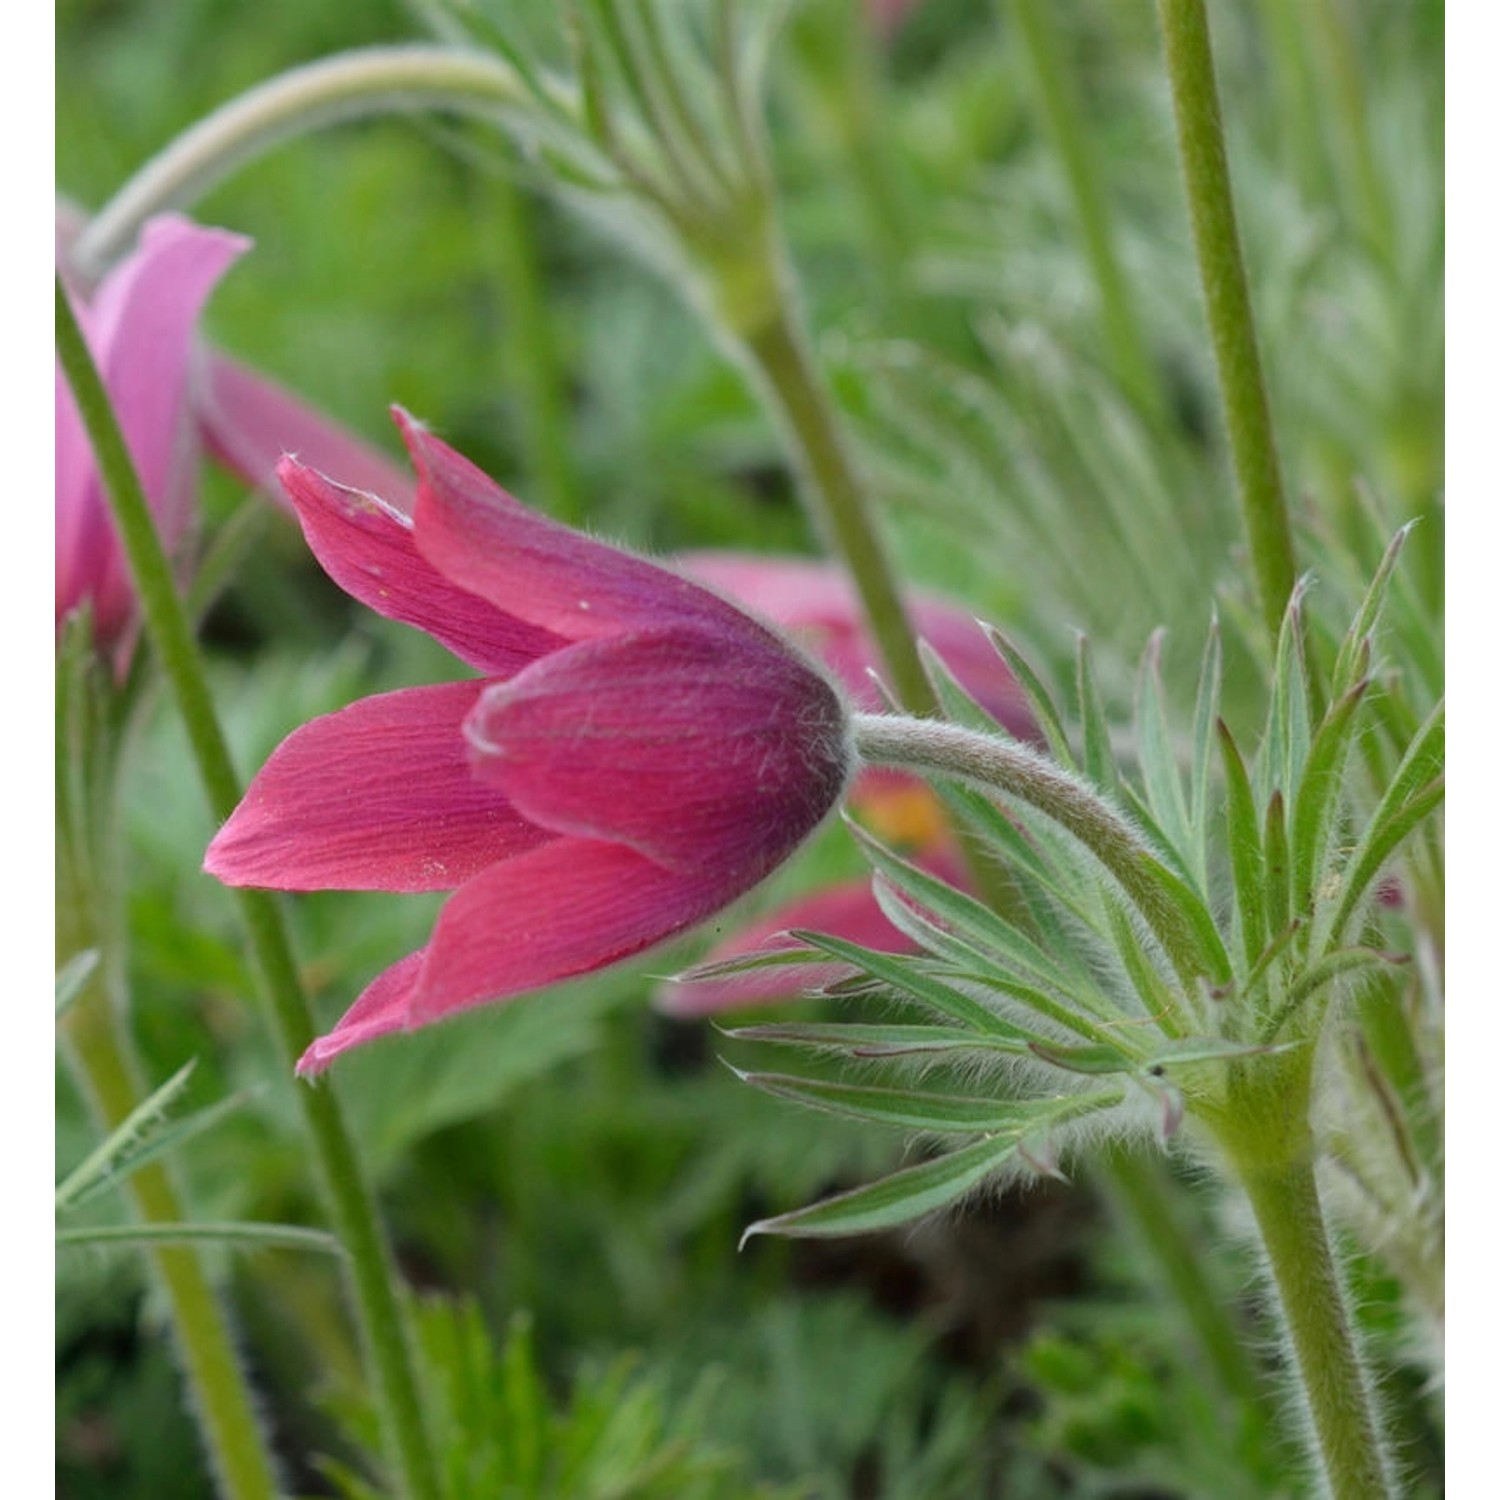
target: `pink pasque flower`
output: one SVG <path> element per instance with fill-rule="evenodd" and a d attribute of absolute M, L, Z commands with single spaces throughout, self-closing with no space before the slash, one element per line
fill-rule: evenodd
<path fill-rule="evenodd" d="M 274 468 L 289 450 L 411 508 L 414 496 L 408 477 L 369 446 L 268 379 L 200 343 L 196 327 L 205 302 L 228 267 L 251 246 L 248 239 L 224 230 L 201 227 L 178 215 L 163 215 L 146 223 L 136 249 L 106 273 L 92 293 L 85 293 L 69 261 L 70 247 L 85 219 L 68 205 L 58 205 L 55 225 L 58 266 L 116 412 L 167 550 L 175 556 L 183 548 L 195 509 L 200 460 L 204 447 L 234 473 L 279 498 Z M 136 614 L 133 590 L 88 438 L 67 381 L 56 368 L 56 624 L 87 603 L 92 607 L 95 638 L 124 667 Z"/>
<path fill-rule="evenodd" d="M 871 712 L 883 706 L 871 674 L 879 658 L 863 621 L 856 589 L 841 569 L 819 561 L 725 552 L 681 554 L 675 561 L 688 573 L 768 618 L 828 664 L 858 707 Z M 867 879 L 832 883 L 793 899 L 711 948 L 702 965 L 791 946 L 790 930 L 820 931 L 887 952 L 911 952 L 915 945 L 884 916 Z M 971 696 L 1014 736 L 1031 742 L 1040 739 L 1038 728 L 1015 679 L 974 617 L 935 594 L 916 592 L 907 601 L 913 626 Z M 919 779 L 875 768 L 861 773 L 847 800 L 864 825 L 938 877 L 961 887 L 968 882 L 963 862 L 937 796 Z M 656 988 L 653 1001 L 662 1012 L 685 1019 L 792 998 L 813 983 L 826 982 L 830 968 L 781 964 L 735 974 L 671 981 Z"/>
<path fill-rule="evenodd" d="M 338 584 L 377 612 L 427 631 L 484 676 L 370 697 L 300 728 L 277 749 L 209 848 L 204 868 L 228 883 L 286 889 L 452 890 L 427 946 L 382 973 L 298 1065 L 314 1073 L 347 1048 L 615 963 L 692 927 L 761 881 L 813 831 L 842 795 L 854 759 L 840 694 L 794 647 L 707 588 L 531 513 L 420 426 L 397 415 L 419 479 L 411 518 L 371 494 L 343 487 L 290 459 L 280 470 L 315 555 Z"/>
<path fill-rule="evenodd" d="M 189 407 L 196 355 L 196 324 L 205 301 L 228 266 L 249 247 L 249 240 L 222 230 L 202 228 L 174 215 L 149 222 L 135 251 L 112 269 L 86 301 L 74 295 L 75 311 L 116 412 L 166 547 L 175 552 L 191 520 L 197 473 L 198 431 Z M 60 366 L 56 366 L 56 597 L 56 624 L 87 602 L 92 608 L 96 638 L 105 650 L 124 651 L 136 611 L 129 576 L 82 419 Z"/>

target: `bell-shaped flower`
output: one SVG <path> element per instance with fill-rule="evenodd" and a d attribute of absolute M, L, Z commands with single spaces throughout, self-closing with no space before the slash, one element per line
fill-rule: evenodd
<path fill-rule="evenodd" d="M 252 244 L 247 238 L 174 215 L 161 215 L 145 224 L 137 246 L 89 290 L 68 259 L 85 219 L 79 210 L 59 203 L 55 220 L 56 262 L 107 390 L 168 553 L 180 560 L 196 509 L 200 461 L 205 450 L 248 483 L 281 497 L 274 470 L 284 452 L 292 452 L 410 510 L 414 495 L 407 476 L 365 443 L 274 382 L 200 342 L 197 325 L 204 305 L 226 269 Z M 96 642 L 124 668 L 136 617 L 134 593 L 87 433 L 60 367 L 55 370 L 56 398 L 56 625 L 88 603 Z"/>
<path fill-rule="evenodd" d="M 315 555 L 340 586 L 376 611 L 429 632 L 482 676 L 370 697 L 298 729 L 275 752 L 209 848 L 204 867 L 227 883 L 285 889 L 451 890 L 427 946 L 382 973 L 298 1066 L 314 1073 L 347 1047 L 604 967 L 695 926 L 762 880 L 815 829 L 841 797 L 854 760 L 840 692 L 792 645 L 705 587 L 532 513 L 417 424 L 401 419 L 419 483 L 410 517 L 369 493 L 344 487 L 290 459 L 280 470 Z"/>
<path fill-rule="evenodd" d="M 679 554 L 676 565 L 771 621 L 825 661 L 860 710 L 877 711 L 882 703 L 874 678 L 879 655 L 863 620 L 857 593 L 848 576 L 832 564 L 812 560 L 725 552 Z M 866 878 L 830 883 L 792 898 L 712 947 L 699 967 L 706 970 L 731 959 L 792 946 L 791 930 L 820 931 L 882 951 L 909 952 L 916 946 L 885 917 Z M 1041 736 L 1019 685 L 975 618 L 941 596 L 917 590 L 906 601 L 912 625 L 964 689 L 1014 737 L 1034 742 Z M 861 824 L 950 885 L 967 885 L 966 869 L 937 797 L 923 782 L 897 772 L 872 768 L 861 773 L 847 799 Z M 785 963 L 738 972 L 693 974 L 658 986 L 653 997 L 658 1010 L 684 1019 L 785 1000 L 830 977 L 828 965 L 810 968 Z"/>

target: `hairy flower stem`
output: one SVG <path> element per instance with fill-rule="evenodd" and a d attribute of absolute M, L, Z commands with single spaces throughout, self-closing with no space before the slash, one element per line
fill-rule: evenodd
<path fill-rule="evenodd" d="M 1260 1087 L 1231 1102 L 1213 1127 L 1249 1199 L 1264 1248 L 1278 1307 L 1287 1333 L 1296 1388 L 1310 1420 L 1312 1453 L 1328 1495 L 1335 1500 L 1394 1500 L 1397 1494 L 1372 1384 L 1361 1362 L 1353 1320 L 1325 1218 L 1313 1166 L 1311 1131 L 1307 1125 L 1308 1063 L 1298 1053 L 1288 1067 L 1303 1074 L 1290 1088 Z"/>
<path fill-rule="evenodd" d="M 278 1492 L 273 1461 L 260 1426 L 244 1369 L 238 1356 L 228 1314 L 195 1251 L 161 1246 L 148 1251 L 148 1259 L 164 1292 L 190 1398 L 219 1493 L 226 1500 L 271 1500 Z M 65 1055 L 81 1095 L 104 1131 L 118 1127 L 146 1097 L 139 1066 L 126 1026 L 118 958 L 106 952 L 72 1005 L 62 1027 Z M 188 1217 L 166 1164 L 146 1163 L 128 1179 L 123 1188 L 142 1224 L 178 1225 Z M 68 912 L 59 901 L 59 953 L 66 958 L 91 946 L 84 912 Z"/>
<path fill-rule="evenodd" d="M 450 47 L 416 45 L 352 50 L 283 73 L 234 98 L 196 123 L 140 169 L 86 227 L 73 248 L 73 259 L 81 274 L 93 278 L 129 246 L 146 220 L 165 209 L 186 207 L 237 168 L 284 141 L 323 127 L 373 115 L 422 109 L 488 113 L 517 102 L 522 92 L 514 73 L 501 60 L 478 51 Z"/>
<path fill-rule="evenodd" d="M 110 402 L 60 280 L 55 292 L 57 353 L 90 438 L 151 640 L 176 700 L 211 811 L 222 821 L 240 801 L 240 787 L 209 690 L 204 669 L 143 492 Z M 374 1382 L 400 1492 L 417 1500 L 435 1500 L 439 1490 L 423 1423 L 412 1356 L 396 1290 L 394 1266 L 372 1195 L 332 1084 L 297 1089 L 308 1139 L 320 1172 L 327 1209 L 348 1257 L 358 1323 Z M 259 890 L 235 891 L 261 990 L 284 1064 L 289 1070 L 314 1039 L 315 1029 L 280 912 L 272 897 Z"/>
<path fill-rule="evenodd" d="M 791 304 L 791 293 L 783 276 L 776 276 L 779 292 L 763 318 L 744 331 L 730 330 L 770 406 L 794 458 L 815 523 L 851 573 L 896 698 L 913 714 L 935 714 L 939 707 L 923 668 L 887 556 L 869 506 L 865 489 L 827 389 L 816 368 Z"/>
<path fill-rule="evenodd" d="M 1028 58 L 1046 128 L 1060 158 L 1100 300 L 1104 332 L 1115 374 L 1124 390 L 1142 410 L 1156 417 L 1164 413 L 1165 399 L 1119 258 L 1109 205 L 1096 168 L 1077 87 L 1060 47 L 1050 0 L 1011 0 L 1012 9 Z"/>
<path fill-rule="evenodd" d="M 1158 0 L 1167 64 L 1195 246 L 1242 511 L 1262 614 L 1270 641 L 1275 641 L 1297 576 L 1290 523 L 1237 228 L 1204 0 Z"/>
<path fill-rule="evenodd" d="M 857 751 L 866 762 L 964 782 L 984 791 L 1011 797 L 1039 811 L 1081 841 L 1119 883 L 1161 945 L 1186 990 L 1208 969 L 1189 925 L 1156 876 L 1157 863 L 1150 849 L 1124 817 L 1082 782 L 1030 748 L 955 725 L 889 715 L 854 714 L 853 731 Z"/>

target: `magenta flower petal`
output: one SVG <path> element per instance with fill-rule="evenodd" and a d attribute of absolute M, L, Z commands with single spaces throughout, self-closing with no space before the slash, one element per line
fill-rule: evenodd
<path fill-rule="evenodd" d="M 492 867 L 456 892 L 443 908 L 408 1004 L 410 1026 L 429 1022 L 481 1002 L 511 997 L 598 969 L 633 956 L 691 928 L 745 890 L 744 880 L 729 880 L 709 864 L 687 874 L 669 871 L 627 848 L 599 841 L 564 839 Z"/>
<path fill-rule="evenodd" d="M 499 791 L 470 774 L 461 726 L 487 684 L 472 680 L 399 691 L 362 700 L 301 727 L 276 750 L 208 849 L 204 868 L 228 884 L 289 890 L 358 889 L 413 892 L 454 889 L 493 863 L 537 847 L 556 836 L 522 818 Z"/>
<path fill-rule="evenodd" d="M 333 1032 L 314 1041 L 296 1065 L 296 1074 L 308 1076 L 321 1072 L 336 1056 L 352 1047 L 407 1028 L 410 999 L 427 956 L 427 949 L 420 949 L 398 961 L 374 980 L 341 1019 Z"/>
<path fill-rule="evenodd" d="M 513 679 L 486 689 L 466 726 L 477 774 L 501 788 L 527 818 L 559 832 L 621 843 L 680 873 L 708 862 L 743 887 L 757 880 L 815 828 L 841 792 L 850 757 L 841 703 L 827 682 L 757 632 L 746 641 L 678 627 L 583 643 L 543 659 Z"/>
<path fill-rule="evenodd" d="M 877 712 L 884 706 L 870 677 L 879 656 L 865 628 L 857 592 L 846 574 L 833 565 L 810 560 L 723 552 L 682 553 L 674 560 L 687 575 L 710 585 L 735 601 L 776 623 L 828 664 L 860 709 Z M 952 603 L 932 593 L 916 592 L 908 600 L 913 626 L 975 700 L 1020 740 L 1039 740 L 1040 732 L 1010 671 L 974 618 Z"/>
<path fill-rule="evenodd" d="M 531 661 L 566 644 L 560 637 L 494 607 L 440 574 L 417 550 L 411 519 L 377 496 L 344 486 L 289 458 L 278 466 L 279 477 L 296 510 L 311 549 L 329 575 L 348 593 L 381 615 L 423 629 L 469 665 L 495 676 L 509 676 Z"/>
<path fill-rule="evenodd" d="M 176 216 L 163 216 L 145 226 L 138 249 L 106 276 L 89 302 L 76 308 L 83 333 L 97 362 L 166 545 L 173 548 L 188 525 L 197 445 L 188 401 L 196 325 L 204 303 L 221 275 L 250 242 L 228 232 L 202 228 Z M 56 612 L 58 621 L 89 599 L 100 641 L 118 641 L 134 609 L 128 576 L 82 421 L 61 373 L 56 376 Z"/>
<path fill-rule="evenodd" d="M 505 610 L 573 642 L 676 623 L 748 633 L 756 628 L 746 616 L 714 594 L 658 566 L 591 539 L 525 508 L 478 469 L 401 413 L 397 415 L 419 477 L 416 536 L 421 553 L 445 578 Z"/>
<path fill-rule="evenodd" d="M 282 456 L 293 455 L 303 464 L 324 473 L 338 474 L 343 485 L 379 496 L 408 516 L 415 505 L 416 486 L 407 473 L 371 446 L 269 378 L 224 355 L 210 355 L 197 407 L 206 440 L 213 455 L 248 483 L 278 498 L 282 493 L 276 472 Z"/>
<path fill-rule="evenodd" d="M 831 934 L 883 952 L 908 952 L 916 947 L 884 916 L 874 897 L 869 879 L 831 885 L 790 901 L 713 947 L 700 962 L 705 965 L 749 954 L 794 946 L 791 929 Z M 726 977 L 670 981 L 656 988 L 652 1001 L 662 1013 L 685 1019 L 791 998 L 813 985 L 825 984 L 846 970 L 826 963 L 778 965 Z"/>

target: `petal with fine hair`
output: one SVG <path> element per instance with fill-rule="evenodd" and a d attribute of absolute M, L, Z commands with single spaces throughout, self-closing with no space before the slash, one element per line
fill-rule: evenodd
<path fill-rule="evenodd" d="M 377 495 L 341 485 L 289 457 L 278 465 L 278 476 L 295 507 L 309 545 L 326 572 L 346 592 L 380 614 L 428 633 L 463 661 L 492 676 L 506 676 L 565 644 L 558 636 L 494 607 L 439 573 L 416 549 L 411 520 Z"/>
<path fill-rule="evenodd" d="M 536 663 L 513 679 L 486 688 L 466 725 L 476 774 L 500 788 L 527 818 L 563 833 L 624 843 L 665 867 L 682 870 L 709 864 L 745 889 L 774 866 L 821 821 L 841 793 L 849 761 L 842 704 L 826 681 L 783 650 L 747 645 L 686 629 L 663 629 L 582 643 Z"/>
<path fill-rule="evenodd" d="M 252 782 L 239 806 L 209 846 L 203 868 L 226 883 L 284 890 L 354 889 L 414 892 L 454 889 L 493 863 L 519 855 L 556 837 L 521 818 L 497 787 L 480 782 L 469 770 L 461 726 L 486 684 L 479 679 L 403 690 L 367 698 L 302 726 L 283 742 Z"/>
<path fill-rule="evenodd" d="M 419 477 L 415 533 L 421 554 L 446 578 L 503 609 L 574 642 L 644 627 L 683 623 L 751 638 L 761 633 L 756 623 L 712 593 L 666 569 L 589 538 L 524 507 L 478 469 L 405 414 L 396 414 Z"/>

